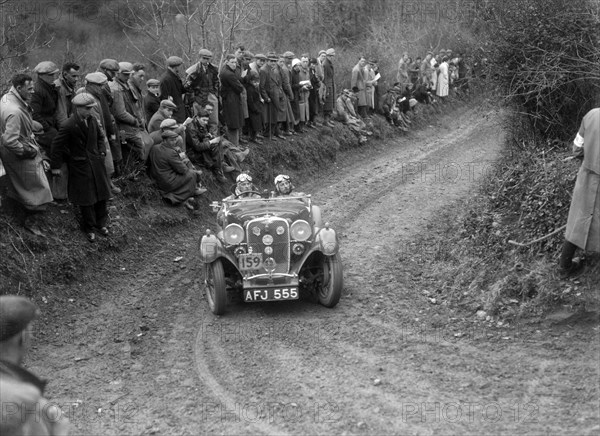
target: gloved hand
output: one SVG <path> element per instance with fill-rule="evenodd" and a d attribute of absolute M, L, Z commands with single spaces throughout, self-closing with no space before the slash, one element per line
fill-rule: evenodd
<path fill-rule="evenodd" d="M 38 152 L 36 149 L 27 144 L 26 143 L 23 147 L 23 151 L 22 152 L 18 157 L 23 160 L 33 159 L 37 156 Z"/>

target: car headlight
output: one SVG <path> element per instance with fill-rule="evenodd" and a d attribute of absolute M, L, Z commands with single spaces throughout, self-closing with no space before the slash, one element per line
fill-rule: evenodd
<path fill-rule="evenodd" d="M 293 240 L 304 241 L 308 240 L 312 234 L 312 229 L 310 225 L 306 221 L 302 220 L 297 220 L 291 225 L 290 229 L 290 233 Z"/>
<path fill-rule="evenodd" d="M 226 243 L 230 245 L 236 245 L 242 243 L 244 239 L 244 231 L 242 227 L 238 224 L 230 224 L 224 229 L 223 233 L 223 237 Z"/>

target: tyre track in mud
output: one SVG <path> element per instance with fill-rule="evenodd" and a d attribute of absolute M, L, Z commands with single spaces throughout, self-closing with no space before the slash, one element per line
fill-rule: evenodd
<path fill-rule="evenodd" d="M 159 242 L 158 252 L 131 261 L 121 279 L 107 280 L 115 299 L 103 301 L 93 318 L 84 311 L 67 320 L 70 339 L 36 350 L 35 363 L 53 379 L 51 393 L 56 402 L 81 401 L 80 410 L 117 410 L 106 416 L 76 416 L 75 426 L 79 434 L 382 434 L 455 434 L 555 432 L 580 418 L 563 411 L 553 389 L 572 402 L 594 395 L 589 388 L 579 392 L 563 374 L 570 362 L 552 338 L 530 338 L 514 344 L 484 336 L 461 341 L 453 337 L 452 312 L 439 314 L 421 294 L 422 284 L 414 281 L 398 259 L 413 253 L 413 236 L 427 230 L 428 219 L 474 189 L 475 183 L 502 145 L 501 113 L 474 107 L 444 115 L 432 126 L 412 132 L 405 138 L 358 157 L 352 154 L 338 162 L 338 168 L 298 188 L 311 194 L 341 237 L 346 286 L 339 305 L 332 310 L 306 301 L 231 305 L 223 318 L 211 315 L 201 291 L 195 239 L 204 230 L 200 228 L 191 239 L 188 229 Z M 473 403 L 481 407 L 457 420 L 415 415 L 414 406 L 436 404 Z M 530 404 L 535 399 L 545 424 L 512 419 L 515 404 Z M 498 406 L 503 414 L 495 421 L 482 416 L 481 404 Z M 458 178 L 437 171 L 451 162 L 468 169 Z M 581 349 L 582 360 L 598 349 Z M 441 330 L 419 330 L 423 326 L 442 326 Z M 60 362 L 84 356 L 73 365 Z M 594 371 L 585 367 L 584 379 Z M 184 256 L 178 264 L 172 260 Z"/>

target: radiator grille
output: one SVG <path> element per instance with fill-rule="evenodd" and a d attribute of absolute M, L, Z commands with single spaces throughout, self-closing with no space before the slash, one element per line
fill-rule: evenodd
<path fill-rule="evenodd" d="M 290 248 L 289 225 L 286 219 L 270 217 L 272 218 L 262 218 L 249 221 L 246 227 L 246 232 L 248 243 L 248 248 L 254 253 L 263 253 L 263 261 L 270 257 L 274 259 L 276 263 L 276 267 L 273 273 L 288 273 L 290 266 Z M 273 248 L 273 253 L 270 255 L 265 254 L 265 249 L 266 245 L 262 242 L 265 235 L 270 235 L 273 239 L 273 243 L 269 246 Z M 265 273 L 268 272 L 264 268 L 261 272 Z"/>

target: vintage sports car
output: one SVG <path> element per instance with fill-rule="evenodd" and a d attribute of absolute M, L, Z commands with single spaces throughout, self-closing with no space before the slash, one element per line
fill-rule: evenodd
<path fill-rule="evenodd" d="M 343 272 L 336 232 L 327 223 L 323 226 L 320 214 L 320 209 L 312 204 L 310 195 L 271 196 L 267 193 L 252 192 L 253 198 L 233 196 L 213 204 L 213 210 L 218 211 L 217 218 L 218 230 L 216 234 L 209 230 L 200 238 L 200 256 L 204 266 L 204 288 L 211 311 L 219 316 L 225 312 L 229 297 L 239 296 L 245 302 L 256 302 L 294 300 L 310 295 L 325 307 L 334 307 L 339 301 L 343 286 Z"/>

